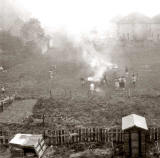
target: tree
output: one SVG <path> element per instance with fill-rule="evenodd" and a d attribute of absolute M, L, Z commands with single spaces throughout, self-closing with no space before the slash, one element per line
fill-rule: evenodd
<path fill-rule="evenodd" d="M 18 37 L 12 35 L 7 31 L 1 31 L 0 34 L 0 49 L 6 53 L 6 54 L 17 55 L 21 51 L 23 47 L 23 43 L 21 39 Z"/>
<path fill-rule="evenodd" d="M 35 52 L 34 50 L 35 53 L 37 49 L 39 53 L 43 53 L 47 51 L 48 49 L 48 39 L 45 35 L 43 28 L 41 26 L 40 22 L 36 19 L 33 18 L 31 19 L 25 23 L 24 24 L 22 27 L 21 31 L 22 35 L 22 39 L 23 37 L 25 44 L 26 42 L 28 46 L 28 42 L 32 43 L 32 47 L 34 44 L 35 48 Z"/>
<path fill-rule="evenodd" d="M 29 20 L 30 21 L 25 22 L 21 29 L 22 37 L 23 37 L 25 41 L 33 41 L 37 42 L 42 39 L 44 38 L 44 31 L 41 26 L 40 22 L 36 19 L 33 18 Z"/>

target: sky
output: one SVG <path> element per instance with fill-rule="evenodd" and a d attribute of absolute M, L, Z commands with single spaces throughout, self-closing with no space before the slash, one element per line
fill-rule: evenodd
<path fill-rule="evenodd" d="M 72 33 L 77 34 L 85 32 L 88 32 L 93 29 L 103 30 L 108 29 L 111 27 L 110 23 L 111 19 L 117 16 L 124 16 L 130 13 L 134 12 L 138 12 L 146 15 L 151 17 L 157 14 L 160 14 L 160 0 L 13 0 L 21 9 L 23 8 L 28 11 L 31 12 L 32 16 L 38 18 L 42 24 L 42 26 L 54 29 L 64 29 Z"/>

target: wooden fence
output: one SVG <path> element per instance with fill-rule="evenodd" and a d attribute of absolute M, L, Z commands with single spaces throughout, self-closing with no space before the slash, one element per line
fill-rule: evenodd
<path fill-rule="evenodd" d="M 0 130 L 0 145 L 8 145 L 9 139 L 10 136 L 9 131 L 1 129 Z"/>
<path fill-rule="evenodd" d="M 149 133 L 148 131 L 149 135 L 149 140 L 152 141 L 158 141 L 160 138 L 160 127 L 156 128 L 152 127 L 153 128 L 149 128 Z"/>
<path fill-rule="evenodd" d="M 15 95 L 11 96 L 9 96 L 5 98 L 2 100 L 0 100 L 0 112 L 3 112 L 4 110 L 7 106 L 7 105 L 11 104 L 14 100 L 15 99 Z"/>
<path fill-rule="evenodd" d="M 64 145 L 85 142 L 96 142 L 105 143 L 112 142 L 119 143 L 123 143 L 124 139 L 124 135 L 122 130 L 119 128 L 108 129 L 100 128 L 78 128 L 80 129 L 75 129 L 70 131 L 66 130 L 45 130 L 44 133 L 44 137 L 45 139 L 48 143 L 48 145 Z M 10 131 L 2 129 L 0 129 L 0 144 L 2 144 L 7 145 L 10 139 L 16 134 L 14 131 Z M 160 127 L 156 128 L 152 128 L 154 127 L 150 128 L 149 127 L 148 133 L 149 141 L 158 141 L 160 138 Z"/>
<path fill-rule="evenodd" d="M 98 128 L 85 128 L 83 129 L 76 129 L 71 131 L 61 130 L 55 130 L 57 131 L 51 130 L 46 130 L 44 134 L 45 138 L 49 140 L 48 141 L 49 145 L 61 145 L 77 143 L 84 142 L 97 142 L 106 143 L 110 142 L 119 143 L 123 143 L 124 139 L 124 135 L 123 131 L 119 128 L 108 129 Z M 148 136 L 149 137 L 148 140 L 151 141 L 158 141 L 160 138 L 160 128 L 149 128 L 147 137 Z"/>
<path fill-rule="evenodd" d="M 122 133 L 121 129 L 115 128 L 117 129 L 112 129 L 94 128 L 84 128 L 80 129 L 76 129 L 71 131 L 61 130 L 56 131 L 48 130 L 45 131 L 45 138 L 48 139 L 49 146 L 50 145 L 61 145 L 77 143 L 84 142 L 102 142 L 100 143 L 115 142 L 119 143 L 123 142 L 123 131 Z"/>

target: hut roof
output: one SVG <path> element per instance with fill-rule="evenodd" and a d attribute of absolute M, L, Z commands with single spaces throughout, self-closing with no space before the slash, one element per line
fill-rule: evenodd
<path fill-rule="evenodd" d="M 120 24 L 146 24 L 151 22 L 151 19 L 148 17 L 142 14 L 138 13 L 132 13 L 127 16 L 125 16 L 125 17 L 120 19 L 117 23 Z"/>
<path fill-rule="evenodd" d="M 20 134 L 16 134 L 13 139 L 10 139 L 12 140 L 8 143 L 14 147 L 15 146 L 17 146 L 21 148 L 30 148 L 34 149 L 34 150 L 36 153 L 38 157 L 39 158 L 41 158 L 44 153 L 46 149 L 47 148 L 43 139 L 42 135 L 38 135 L 26 134 L 22 134 L 18 133 Z"/>
<path fill-rule="evenodd" d="M 126 116 L 122 118 L 122 130 L 126 130 L 132 128 L 132 127 L 136 127 L 146 130 L 148 130 L 147 123 L 146 124 L 146 119 L 143 117 L 135 114 L 131 114 L 131 115 Z"/>
<path fill-rule="evenodd" d="M 33 147 L 33 148 L 37 146 L 38 142 L 38 141 L 42 139 L 42 135 L 38 135 L 26 134 L 22 134 L 18 133 L 20 134 L 16 134 L 12 140 L 11 138 L 11 142 L 10 140 L 9 144 L 19 145 L 23 147 Z"/>

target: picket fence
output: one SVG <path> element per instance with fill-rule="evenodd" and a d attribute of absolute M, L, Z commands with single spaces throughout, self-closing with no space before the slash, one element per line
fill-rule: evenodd
<path fill-rule="evenodd" d="M 10 137 L 9 135 L 9 131 L 2 129 L 0 129 L 0 145 L 3 144 L 3 145 L 7 145 L 9 141 Z"/>
<path fill-rule="evenodd" d="M 80 129 L 76 129 L 71 131 L 61 130 L 46 130 L 44 134 L 45 139 L 47 139 L 49 145 L 62 145 L 78 143 L 83 142 L 92 142 L 109 143 L 109 142 L 116 143 L 123 143 L 124 141 L 124 132 L 119 128 L 108 129 L 98 128 L 84 128 Z M 150 141 L 158 141 L 160 138 L 160 128 L 149 128 L 148 134 L 149 140 Z"/>
<path fill-rule="evenodd" d="M 114 141 L 119 142 L 123 142 L 123 131 L 122 133 L 121 129 L 115 128 L 117 129 L 111 129 L 93 128 L 83 128 L 81 129 L 77 129 L 69 131 L 63 130 L 53 131 L 55 130 L 46 130 L 44 134 L 46 140 L 47 138 L 48 140 L 49 145 L 63 145 L 76 143 L 85 142 L 104 142 L 102 143 Z"/>
<path fill-rule="evenodd" d="M 85 142 L 92 142 L 107 143 L 111 142 L 118 143 L 123 143 L 124 139 L 124 135 L 123 131 L 119 128 L 106 129 L 102 128 L 78 128 L 80 129 L 75 129 L 70 131 L 66 130 L 48 130 L 42 131 L 44 135 L 44 138 L 48 144 L 49 145 L 64 145 Z M 15 131 L 11 131 L 1 128 L 0 131 L 0 146 L 1 144 L 6 145 L 8 145 L 9 140 L 16 134 Z M 151 127 L 153 128 L 149 128 L 148 132 L 149 140 L 152 141 L 158 141 L 160 138 L 160 127 L 156 128 L 158 127 L 155 128 Z"/>

